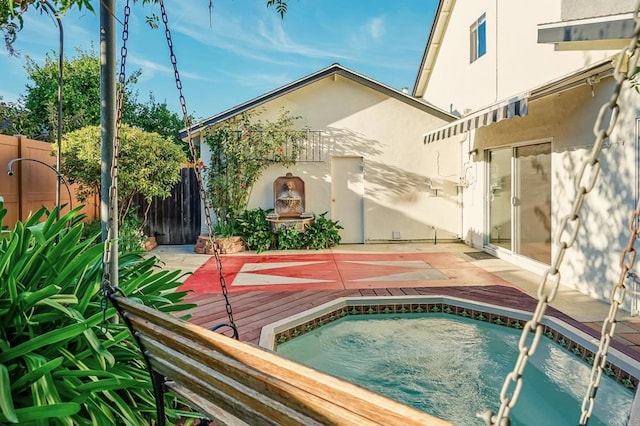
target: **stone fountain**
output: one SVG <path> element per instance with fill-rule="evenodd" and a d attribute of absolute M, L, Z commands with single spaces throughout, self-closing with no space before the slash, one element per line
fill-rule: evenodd
<path fill-rule="evenodd" d="M 306 225 L 310 224 L 313 220 L 313 215 L 309 214 L 305 212 L 305 186 L 304 182 L 300 177 L 294 176 L 289 172 L 284 176 L 278 177 L 274 182 L 274 212 L 267 216 L 267 220 L 272 223 L 274 232 L 277 232 L 280 227 L 285 226 L 293 226 L 301 232 L 304 232 Z"/>

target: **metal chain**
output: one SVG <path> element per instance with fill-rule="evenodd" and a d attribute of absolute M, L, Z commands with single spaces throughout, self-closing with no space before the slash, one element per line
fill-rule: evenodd
<path fill-rule="evenodd" d="M 226 310 L 229 322 L 233 329 L 238 332 L 233 317 L 232 307 L 229 300 L 228 294 L 228 290 L 223 272 L 219 245 L 215 240 L 215 236 L 212 223 L 207 194 L 205 190 L 201 173 L 202 168 L 198 160 L 197 152 L 190 129 L 191 125 L 186 105 L 186 101 L 182 89 L 182 84 L 177 65 L 177 59 L 174 52 L 171 34 L 168 24 L 168 19 L 163 0 L 159 0 L 162 19 L 165 27 L 165 34 L 170 54 L 171 62 L 173 66 L 175 82 L 179 93 L 179 98 L 183 114 L 184 124 L 186 130 L 190 153 L 194 163 L 194 169 L 201 199 L 204 205 L 204 209 L 205 219 L 209 234 L 209 239 L 208 244 L 205 248 L 205 253 L 208 248 L 213 249 L 221 287 L 222 293 L 224 297 Z"/>
<path fill-rule="evenodd" d="M 587 425 L 595 405 L 595 398 L 607 360 L 607 355 L 610 343 L 615 331 L 617 310 L 624 301 L 626 290 L 625 280 L 630 270 L 634 268 L 636 257 L 635 243 L 640 233 L 640 226 L 638 218 L 640 217 L 640 200 L 629 218 L 629 239 L 621 254 L 619 263 L 620 271 L 618 279 L 613 288 L 610 297 L 610 308 L 608 314 L 603 323 L 600 343 L 597 351 L 594 356 L 589 385 L 582 403 L 581 410 L 580 425 Z M 636 68 L 640 53 L 640 0 L 638 0 L 635 7 L 634 19 L 635 23 L 634 36 L 627 48 L 623 51 L 622 55 L 627 55 L 629 59 L 626 71 L 621 68 L 624 61 L 624 56 L 622 56 L 616 67 L 614 76 L 617 82 L 616 92 L 619 92 L 623 83 L 633 77 L 636 72 Z"/>
<path fill-rule="evenodd" d="M 111 184 L 109 188 L 109 206 L 117 205 L 117 191 L 118 163 L 120 144 L 120 132 L 122 121 L 126 73 L 125 74 L 126 67 L 128 31 L 130 12 L 129 0 L 127 0 L 124 9 L 124 16 L 122 40 L 120 70 L 118 79 L 119 85 L 117 93 L 116 115 L 116 128 L 113 142 L 112 157 L 112 164 L 110 172 L 111 180 Z M 112 215 L 108 218 L 107 229 L 107 237 L 105 243 L 103 259 L 103 297 L 107 297 L 107 293 L 119 292 L 119 288 L 114 288 L 110 271 L 110 265 L 112 261 L 112 256 L 117 256 L 117 240 L 118 236 L 114 223 L 119 218 Z M 107 304 L 103 302 L 103 325 L 106 321 L 106 308 Z"/>
<path fill-rule="evenodd" d="M 615 90 L 609 101 L 601 107 L 594 125 L 595 142 L 590 154 L 580 169 L 575 181 L 577 195 L 570 212 L 560 221 L 560 231 L 555 239 L 556 251 L 553 261 L 543 276 L 537 292 L 538 303 L 531 320 L 523 327 L 519 345 L 519 355 L 512 372 L 507 375 L 500 394 L 501 406 L 496 416 L 489 412 L 482 415 L 488 425 L 509 425 L 509 411 L 515 406 L 523 384 L 523 372 L 529 358 L 534 354 L 543 331 L 542 320 L 547 307 L 556 297 L 560 282 L 560 267 L 567 250 L 574 244 L 581 224 L 580 210 L 588 193 L 594 188 L 599 175 L 601 165 L 599 159 L 604 143 L 613 130 L 617 121 L 619 110 L 618 100 L 624 83 L 634 74 L 638 58 L 638 40 L 640 36 L 640 18 L 638 14 L 639 1 L 636 7 L 634 36 L 628 47 L 622 51 L 617 63 L 614 76 L 616 83 Z M 594 361 L 592 374 L 588 392 L 582 405 L 581 425 L 586 424 L 593 409 L 593 402 L 603 369 L 606 364 L 606 355 L 616 322 L 615 317 L 618 307 L 624 299 L 625 289 L 624 281 L 626 274 L 634 266 L 636 254 L 634 247 L 635 240 L 639 233 L 637 222 L 640 211 L 640 204 L 633 213 L 630 226 L 631 234 L 627 246 L 623 251 L 620 263 L 622 270 L 618 282 L 612 290 L 610 312 L 603 325 L 601 342 Z M 610 113 L 609 120 L 604 128 L 605 117 Z M 529 332 L 534 332 L 533 338 L 529 338 Z M 623 64 L 627 66 L 627 71 L 622 70 Z"/>

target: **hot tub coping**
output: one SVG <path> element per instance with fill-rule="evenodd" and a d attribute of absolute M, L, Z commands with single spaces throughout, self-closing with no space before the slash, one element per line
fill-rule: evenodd
<path fill-rule="evenodd" d="M 396 306 L 441 305 L 462 309 L 463 314 L 467 310 L 496 316 L 510 320 L 525 323 L 531 319 L 532 313 L 526 311 L 460 298 L 440 295 L 420 296 L 358 296 L 338 298 L 318 306 L 267 325 L 262 328 L 259 342 L 259 346 L 271 350 L 275 350 L 277 346 L 276 336 L 290 330 L 295 330 L 302 325 L 336 312 L 345 312 L 358 307 L 388 305 Z M 593 353 L 598 352 L 599 340 L 579 329 L 558 318 L 551 316 L 546 316 L 542 321 L 543 325 L 554 332 L 555 341 L 567 339 L 571 345 L 575 344 L 574 349 L 581 347 Z M 640 362 L 614 348 L 610 347 L 608 351 L 607 359 L 611 364 L 630 376 L 633 382 L 634 388 L 638 387 L 638 378 L 640 378 Z M 583 360 L 588 354 L 582 353 Z M 374 312 L 381 315 L 386 312 Z M 402 313 L 393 311 L 388 313 Z M 461 311 L 456 311 L 459 316 Z"/>

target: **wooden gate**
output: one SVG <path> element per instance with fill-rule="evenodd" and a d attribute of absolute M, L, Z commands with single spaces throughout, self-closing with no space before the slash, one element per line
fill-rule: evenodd
<path fill-rule="evenodd" d="M 174 245 L 181 244 L 195 244 L 200 233 L 201 213 L 199 191 L 195 173 L 192 168 L 182 168 L 181 173 L 181 180 L 172 189 L 171 196 L 164 200 L 153 198 L 148 214 L 145 229 L 146 236 L 155 237 L 158 244 Z M 140 208 L 139 212 L 141 217 L 149 204 L 139 195 L 134 201 Z"/>

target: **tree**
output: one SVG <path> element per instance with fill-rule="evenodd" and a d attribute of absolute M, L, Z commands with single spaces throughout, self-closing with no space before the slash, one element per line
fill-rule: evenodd
<path fill-rule="evenodd" d="M 123 112 L 123 122 L 132 126 L 141 128 L 149 132 L 155 132 L 166 138 L 172 139 L 179 145 L 184 145 L 178 137 L 178 133 L 184 126 L 184 119 L 178 114 L 169 110 L 166 101 L 161 103 L 157 102 L 153 93 L 149 93 L 148 101 L 145 103 L 138 102 L 137 94 L 130 94 L 131 99 Z"/>
<path fill-rule="evenodd" d="M 14 135 L 21 134 L 38 135 L 39 129 L 33 126 L 29 111 L 19 102 L 4 102 L 0 96 L 0 134 Z"/>
<path fill-rule="evenodd" d="M 64 63 L 63 134 L 88 126 L 100 126 L 100 68 L 98 55 L 92 50 L 86 51 L 76 49 L 77 55 Z M 57 84 L 58 68 L 57 55 L 55 58 L 47 54 L 44 65 L 40 65 L 28 56 L 26 67 L 32 84 L 27 85 L 27 93 L 25 97 L 26 108 L 30 111 L 29 129 L 38 129 L 37 133 L 29 136 L 35 137 L 42 133 L 47 135 L 46 139 L 52 141 L 56 139 L 58 89 Z M 171 139 L 179 145 L 183 145 L 177 137 L 178 132 L 184 127 L 183 119 L 176 113 L 169 110 L 166 102 L 160 103 L 156 101 L 154 96 L 151 92 L 146 103 L 139 102 L 139 93 L 133 90 L 141 74 L 141 70 L 135 70 L 127 79 L 125 87 L 122 122 Z"/>
<path fill-rule="evenodd" d="M 70 60 L 65 59 L 63 66 L 64 82 L 63 111 L 64 109 L 62 131 L 63 134 L 89 125 L 100 125 L 100 71 L 98 58 L 94 50 L 86 51 L 76 49 L 77 56 Z M 25 106 L 31 113 L 32 126 L 41 127 L 48 136 L 47 140 L 52 141 L 56 139 L 58 90 L 58 60 L 47 53 L 44 65 L 40 65 L 27 55 L 25 68 L 32 83 L 27 85 L 25 100 Z"/>
<path fill-rule="evenodd" d="M 246 207 L 252 187 L 266 169 L 272 164 L 280 163 L 285 166 L 295 164 L 301 149 L 300 141 L 306 136 L 307 130 L 294 130 L 293 123 L 301 117 L 295 117 L 283 109 L 275 122 L 256 120 L 257 113 L 245 113 L 227 120 L 204 132 L 204 140 L 211 148 L 211 163 L 208 167 L 207 185 L 209 200 L 215 211 L 218 221 L 232 226 Z"/>
<path fill-rule="evenodd" d="M 149 201 L 154 197 L 165 198 L 170 196 L 172 186 L 180 180 L 180 170 L 186 161 L 186 156 L 179 146 L 156 133 L 146 132 L 140 129 L 123 125 L 120 131 L 120 154 L 118 168 L 118 195 L 119 219 L 121 223 L 132 206 L 134 196 L 139 193 Z M 80 184 L 79 197 L 86 196 L 100 191 L 101 168 L 101 152 L 100 143 L 101 131 L 99 126 L 88 126 L 65 135 L 62 144 L 64 159 L 61 171 L 72 181 Z"/>

